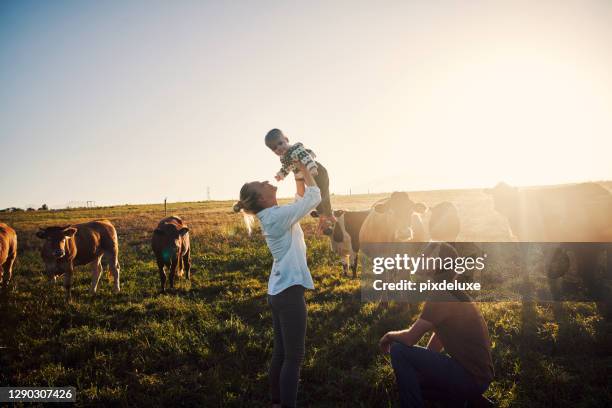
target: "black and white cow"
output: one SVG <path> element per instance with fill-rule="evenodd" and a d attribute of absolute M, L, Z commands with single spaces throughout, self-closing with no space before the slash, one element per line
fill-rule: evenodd
<path fill-rule="evenodd" d="M 333 211 L 337 221 L 334 226 L 333 231 L 330 237 L 332 250 L 341 257 L 344 275 L 348 275 L 348 270 L 350 265 L 354 278 L 356 277 L 360 244 L 359 237 L 360 231 L 364 221 L 372 210 L 369 209 L 360 211 L 340 210 Z M 310 214 L 314 217 L 318 217 L 318 213 L 314 211 Z"/>

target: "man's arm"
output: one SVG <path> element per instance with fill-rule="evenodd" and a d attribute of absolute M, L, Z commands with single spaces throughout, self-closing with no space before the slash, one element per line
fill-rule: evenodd
<path fill-rule="evenodd" d="M 428 343 L 427 348 L 432 351 L 439 352 L 444 348 L 443 344 L 439 337 L 436 333 L 433 333 Z"/>
<path fill-rule="evenodd" d="M 419 318 L 409 329 L 401 331 L 392 331 L 385 334 L 381 339 L 379 343 L 380 347 L 383 352 L 388 353 L 392 342 L 398 342 L 410 346 L 415 345 L 425 333 L 433 329 L 433 324 L 421 318 Z"/>

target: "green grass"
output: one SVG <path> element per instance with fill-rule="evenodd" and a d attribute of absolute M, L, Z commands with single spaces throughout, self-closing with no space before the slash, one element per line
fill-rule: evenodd
<path fill-rule="evenodd" d="M 0 214 L 0 221 L 12 224 L 19 233 L 20 251 L 12 290 L 0 298 L 0 385 L 27 386 L 77 386 L 78 405 L 169 406 L 267 406 L 267 369 L 272 347 L 271 315 L 265 296 L 271 258 L 259 231 L 248 237 L 239 217 L 230 213 L 230 202 L 174 204 L 171 211 L 182 216 L 191 228 L 194 274 L 191 282 L 181 280 L 174 293 L 158 294 L 159 279 L 150 245 L 150 232 L 164 215 L 161 206 L 125 206 L 96 209 L 10 214 Z M 610 325 L 599 316 L 594 304 L 580 303 L 547 304 L 489 303 L 479 305 L 491 334 L 496 377 L 487 394 L 503 407 L 564 406 L 608 406 L 612 398 L 610 387 Z M 299 406 L 396 406 L 397 392 L 388 358 L 377 351 L 377 341 L 387 330 L 407 327 L 419 313 L 419 307 L 400 303 L 387 308 L 360 301 L 359 282 L 341 276 L 337 258 L 329 252 L 327 239 L 314 236 L 314 223 L 308 220 L 304 226 L 316 290 L 307 292 L 308 314 L 307 350 L 299 394 Z M 105 273 L 96 296 L 89 295 L 90 274 L 88 266 L 77 269 L 73 304 L 65 305 L 61 283 L 51 287 L 42 276 L 43 265 L 38 252 L 40 241 L 33 235 L 39 226 L 74 222 L 107 217 L 115 223 L 119 232 L 122 293 L 113 295 L 109 278 Z M 464 192 L 460 207 L 464 214 L 485 214 L 464 231 L 464 237 L 504 238 L 505 228 L 492 211 L 482 213 L 484 205 L 475 192 Z M 378 198 L 363 196 L 351 198 L 335 197 L 336 205 L 364 207 Z M 418 197 L 431 202 L 452 198 L 452 193 Z"/>

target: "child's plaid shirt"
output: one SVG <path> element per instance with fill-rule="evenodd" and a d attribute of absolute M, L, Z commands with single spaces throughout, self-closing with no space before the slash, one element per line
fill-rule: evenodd
<path fill-rule="evenodd" d="M 314 160 L 315 155 L 313 151 L 305 148 L 302 143 L 295 143 L 280 159 L 282 166 L 277 175 L 281 181 L 283 179 L 292 171 L 296 174 L 298 174 L 300 170 L 297 165 L 296 161 L 302 162 L 310 172 L 318 167 L 317 166 Z"/>

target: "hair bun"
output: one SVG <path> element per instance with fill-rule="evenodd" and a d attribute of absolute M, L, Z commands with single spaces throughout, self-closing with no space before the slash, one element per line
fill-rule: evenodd
<path fill-rule="evenodd" d="M 233 205 L 233 211 L 236 212 L 236 213 L 241 211 L 243 207 L 241 202 L 239 201 Z"/>

